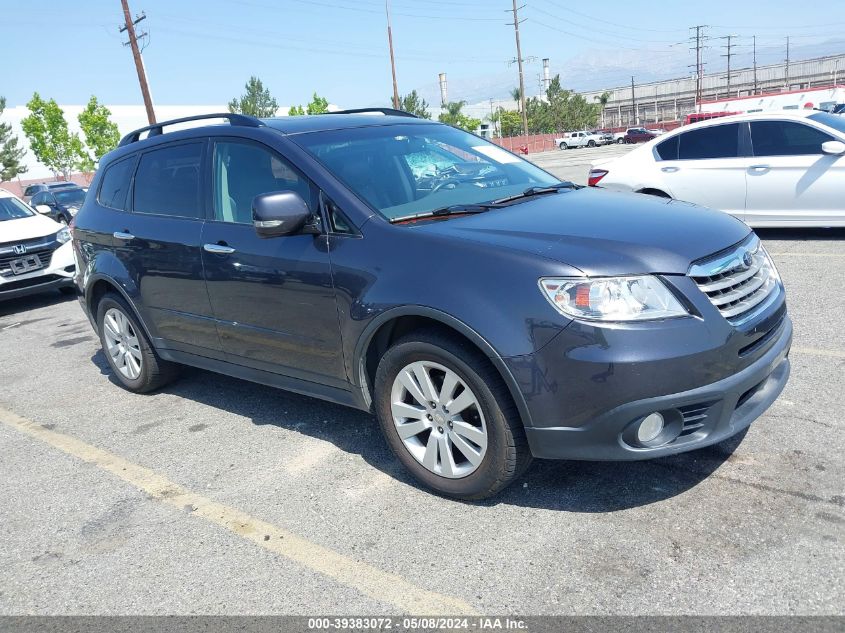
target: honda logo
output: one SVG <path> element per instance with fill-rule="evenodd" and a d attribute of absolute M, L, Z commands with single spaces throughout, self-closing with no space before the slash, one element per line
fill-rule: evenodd
<path fill-rule="evenodd" d="M 22 244 L 18 244 L 13 247 L 13 251 L 15 254 L 22 255 L 26 253 L 27 249 L 26 245 Z"/>

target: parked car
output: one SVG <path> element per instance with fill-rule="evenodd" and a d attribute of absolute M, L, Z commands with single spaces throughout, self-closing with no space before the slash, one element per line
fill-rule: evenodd
<path fill-rule="evenodd" d="M 647 132 L 654 135 L 654 136 L 658 136 L 665 133 L 667 131 L 666 130 L 659 128 L 647 128 L 646 131 Z"/>
<path fill-rule="evenodd" d="M 613 133 L 608 130 L 599 130 L 594 133 L 600 138 L 599 145 L 604 145 L 611 144 L 615 142 Z"/>
<path fill-rule="evenodd" d="M 518 156 L 462 130 L 384 108 L 380 117 L 351 112 L 261 120 L 237 114 L 216 115 L 230 123 L 168 131 L 171 121 L 130 133 L 101 163 L 73 229 L 80 303 L 99 335 L 110 370 L 126 390 L 148 393 L 172 380 L 183 363 L 374 412 L 388 445 L 414 477 L 440 494 L 471 500 L 492 495 L 520 476 L 533 458 L 632 460 L 668 455 L 717 443 L 742 430 L 770 406 L 787 382 L 792 329 L 778 272 L 756 236 L 743 223 L 721 213 L 652 197 L 607 192 L 562 182 Z"/>
<path fill-rule="evenodd" d="M 32 197 L 41 192 L 49 191 L 71 187 L 77 187 L 78 185 L 72 182 L 63 181 L 61 182 L 37 183 L 26 186 L 24 191 L 23 200 L 27 203 L 31 204 Z"/>
<path fill-rule="evenodd" d="M 0 301 L 55 289 L 68 293 L 75 293 L 73 279 L 75 268 L 69 230 L 49 218 L 36 213 L 21 200 L 6 190 L 0 189 Z"/>
<path fill-rule="evenodd" d="M 30 203 L 33 208 L 40 213 L 47 215 L 61 224 L 69 224 L 85 200 L 86 191 L 78 186 L 57 188 L 46 191 L 42 191 L 34 195 Z"/>
<path fill-rule="evenodd" d="M 630 144 L 643 143 L 654 139 L 657 135 L 643 128 L 629 128 L 626 132 L 623 138 L 623 143 Z"/>
<path fill-rule="evenodd" d="M 577 132 L 566 133 L 560 138 L 555 139 L 555 144 L 562 150 L 571 149 L 581 147 L 595 147 L 604 143 L 601 136 L 593 132 L 587 131 L 575 131 Z"/>
<path fill-rule="evenodd" d="M 756 227 L 789 226 L 845 226 L 845 206 L 843 202 L 843 184 L 845 180 L 845 120 L 841 116 L 818 111 L 798 110 L 786 112 L 753 113 L 712 119 L 674 130 L 624 156 L 594 163 L 588 184 L 618 191 L 634 191 L 683 200 L 722 210 Z"/>

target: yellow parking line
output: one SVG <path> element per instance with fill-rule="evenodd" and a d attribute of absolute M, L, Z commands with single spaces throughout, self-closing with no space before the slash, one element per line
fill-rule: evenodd
<path fill-rule="evenodd" d="M 796 346 L 791 346 L 791 352 L 803 353 L 806 354 L 829 357 L 845 359 L 845 352 L 836 350 L 830 350 L 817 348 Z"/>
<path fill-rule="evenodd" d="M 287 530 L 256 518 L 240 510 L 215 501 L 186 489 L 150 469 L 130 462 L 117 455 L 91 445 L 68 435 L 47 429 L 39 424 L 0 407 L 0 422 L 41 441 L 67 454 L 92 464 L 120 478 L 156 500 L 175 507 L 182 511 L 189 508 L 192 515 L 224 528 L 261 547 L 292 560 L 337 582 L 352 588 L 378 601 L 392 604 L 404 612 L 415 614 L 473 615 L 475 611 L 469 604 L 461 600 L 426 590 L 395 574 L 386 572 L 307 540 Z"/>

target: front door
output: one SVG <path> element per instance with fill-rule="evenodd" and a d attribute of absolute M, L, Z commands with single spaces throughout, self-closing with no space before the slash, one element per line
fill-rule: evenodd
<path fill-rule="evenodd" d="M 754 158 L 753 164 L 749 166 L 747 178 L 748 188 L 745 220 L 752 225 L 783 225 L 792 221 L 804 224 L 816 223 L 822 225 L 830 221 L 842 222 L 845 218 L 845 157 L 825 154 L 821 151 L 822 143 L 836 139 L 823 131 L 804 123 L 772 120 L 768 121 L 755 121 L 750 124 Z"/>
<path fill-rule="evenodd" d="M 346 378 L 327 240 L 323 235 L 303 234 L 265 239 L 257 235 L 252 224 L 252 200 L 258 194 L 276 191 L 293 190 L 302 196 L 315 212 L 319 212 L 317 188 L 277 152 L 257 142 L 221 138 L 214 143 L 212 169 L 214 219 L 206 223 L 203 230 L 203 259 L 208 291 L 223 348 L 232 362 L 297 378 L 344 385 Z"/>

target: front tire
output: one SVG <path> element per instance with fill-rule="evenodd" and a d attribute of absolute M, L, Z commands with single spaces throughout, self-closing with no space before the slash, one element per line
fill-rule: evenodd
<path fill-rule="evenodd" d="M 162 360 L 152 347 L 134 313 L 125 300 L 116 294 L 109 293 L 102 298 L 97 307 L 97 324 L 102 347 L 108 363 L 114 375 L 124 388 L 132 392 L 144 393 L 157 389 L 173 380 L 178 372 L 178 365 Z"/>
<path fill-rule="evenodd" d="M 511 397 L 498 373 L 487 358 L 471 345 L 457 337 L 432 330 L 414 333 L 399 340 L 382 358 L 376 374 L 374 408 L 384 436 L 396 456 L 418 481 L 442 495 L 465 500 L 479 500 L 495 494 L 507 486 L 527 468 L 531 460 L 522 422 Z"/>
<path fill-rule="evenodd" d="M 625 139 L 624 138 L 620 138 L 617 140 L 617 144 L 623 144 L 625 143 Z"/>
<path fill-rule="evenodd" d="M 595 141 L 591 140 L 588 143 L 588 147 L 591 148 L 597 147 Z"/>
<path fill-rule="evenodd" d="M 566 143 L 560 143 L 559 145 L 559 149 L 564 151 L 568 149 L 568 147 Z"/>

